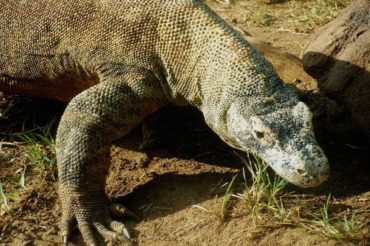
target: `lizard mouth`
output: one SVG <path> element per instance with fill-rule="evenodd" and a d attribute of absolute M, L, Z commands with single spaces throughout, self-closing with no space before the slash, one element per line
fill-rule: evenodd
<path fill-rule="evenodd" d="M 269 161 L 265 160 L 277 174 L 283 178 L 290 183 L 303 188 L 317 187 L 323 183 L 328 179 L 330 171 L 328 161 L 325 155 L 323 155 L 319 158 L 314 159 L 310 160 L 305 160 L 297 156 L 292 158 L 286 159 L 282 158 L 276 159 L 277 154 L 273 155 L 274 159 Z"/>
<path fill-rule="evenodd" d="M 316 187 L 320 185 L 325 182 L 328 178 L 330 173 L 328 161 L 325 156 L 314 162 L 310 162 L 306 164 L 309 168 L 305 170 L 298 168 L 296 169 L 294 177 L 294 180 L 290 182 L 298 186 L 305 188 Z"/>
<path fill-rule="evenodd" d="M 319 177 L 314 176 L 310 176 L 303 178 L 300 179 L 300 182 L 291 182 L 294 184 L 300 187 L 305 188 L 311 188 L 316 187 L 320 185 L 325 182 L 328 178 L 329 176 L 329 172 L 321 174 Z"/>

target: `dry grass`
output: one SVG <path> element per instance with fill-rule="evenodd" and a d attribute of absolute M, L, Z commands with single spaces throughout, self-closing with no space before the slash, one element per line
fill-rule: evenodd
<path fill-rule="evenodd" d="M 242 5 L 246 16 L 247 16 L 247 25 L 270 26 L 276 23 L 278 24 L 282 22 L 293 22 L 299 25 L 308 25 L 321 26 L 329 22 L 338 16 L 344 8 L 348 6 L 353 0 L 242 0 L 236 1 L 214 0 L 212 1 L 221 2 L 227 5 L 236 4 Z M 274 8 L 274 12 L 270 10 Z"/>
<path fill-rule="evenodd" d="M 325 197 L 317 197 L 306 194 L 300 194 L 288 193 L 284 190 L 287 182 L 278 176 L 269 174 L 267 165 L 257 157 L 253 156 L 254 160 L 246 159 L 242 156 L 238 155 L 249 171 L 251 176 L 249 180 L 243 171 L 245 189 L 242 193 L 232 194 L 231 186 L 234 182 L 234 178 L 230 183 L 225 195 L 227 203 L 232 196 L 245 202 L 247 210 L 243 212 L 251 215 L 256 225 L 265 224 L 271 224 L 272 227 L 276 226 L 287 225 L 296 227 L 300 227 L 310 232 L 320 234 L 326 237 L 349 241 L 364 240 L 367 221 L 366 214 L 370 211 L 363 211 L 352 209 L 347 209 L 338 214 L 331 211 L 331 207 L 334 201 L 330 193 Z M 226 208 L 224 198 L 222 206 Z M 222 212 L 227 215 L 227 210 Z"/>

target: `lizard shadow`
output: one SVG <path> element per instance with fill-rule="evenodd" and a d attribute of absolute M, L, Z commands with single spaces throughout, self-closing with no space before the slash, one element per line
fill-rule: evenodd
<path fill-rule="evenodd" d="M 221 216 L 221 205 L 220 201 L 212 201 L 213 199 L 224 196 L 227 186 L 220 187 L 229 181 L 237 174 L 234 172 L 219 173 L 209 172 L 190 175 L 169 173 L 158 176 L 141 186 L 136 187 L 133 192 L 116 200 L 118 202 L 125 205 L 129 210 L 133 211 L 141 220 L 148 221 L 155 221 L 155 224 L 159 225 L 166 222 L 166 217 L 171 215 L 183 220 L 183 215 L 188 220 L 196 220 L 204 216 L 208 217 L 214 215 L 214 219 L 217 220 L 217 216 Z M 134 237 L 138 237 L 140 233 L 140 221 L 129 220 L 124 222 L 133 233 Z M 208 213 L 195 206 L 209 200 L 205 207 L 208 211 Z M 186 209 L 185 213 L 174 215 L 176 213 Z M 234 187 L 235 193 L 238 187 Z M 179 228 L 183 225 L 177 225 Z"/>
<path fill-rule="evenodd" d="M 308 72 L 318 83 L 318 90 L 311 91 L 302 89 L 302 85 L 291 84 L 303 102 L 305 102 L 313 113 L 313 123 L 317 140 L 323 148 L 329 159 L 331 171 L 331 175 L 324 190 L 330 192 L 338 197 L 345 197 L 363 193 L 369 191 L 369 182 L 370 178 L 367 166 L 370 160 L 370 139 L 359 126 L 353 113 L 354 107 L 351 110 L 348 105 L 355 102 L 357 106 L 356 110 L 361 112 L 364 118 L 370 114 L 370 109 L 368 97 L 370 90 L 370 73 L 365 69 L 346 61 L 333 58 L 321 53 L 313 52 L 308 52 L 303 56 L 302 61 L 306 64 L 305 68 Z M 309 64 L 309 61 L 313 62 L 318 65 Z M 329 84 L 328 78 L 330 78 L 332 84 Z"/>
<path fill-rule="evenodd" d="M 169 159 L 169 163 L 177 159 L 190 161 L 194 160 L 206 164 L 220 166 L 234 169 L 243 167 L 239 159 L 232 154 L 233 150 L 224 143 L 204 122 L 202 114 L 194 108 L 169 106 L 164 108 L 146 120 L 147 128 L 145 133 L 143 150 L 154 163 L 156 158 Z M 215 169 L 210 168 L 200 173 L 191 172 L 187 174 L 170 171 L 166 173 L 156 174 L 149 180 L 133 187 L 131 191 L 115 197 L 117 201 L 122 203 L 135 212 L 139 211 L 148 220 L 156 220 L 184 209 L 194 209 L 190 206 L 213 198 L 216 194 L 225 195 L 225 189 L 220 189 L 217 194 L 212 191 L 220 182 L 227 183 L 237 171 L 230 170 L 225 173 L 219 172 Z M 350 117 L 341 111 L 333 117 L 331 113 L 321 109 L 325 113 L 314 118 L 314 125 L 318 132 L 317 137 L 327 153 L 332 164 L 332 172 L 330 181 L 316 189 L 302 189 L 290 186 L 290 188 L 298 192 L 317 194 L 326 194 L 330 192 L 335 197 L 347 197 L 368 191 L 369 174 L 365 169 L 365 164 L 370 160 L 368 151 L 361 149 L 352 149 L 345 146 L 343 141 L 339 143 L 335 135 L 338 131 L 329 132 L 334 128 L 332 123 L 340 123 L 343 117 Z M 118 147 L 129 150 L 138 151 L 143 143 L 140 125 L 126 136 L 114 143 Z M 324 100 L 324 95 L 320 92 L 308 92 L 297 89 L 302 98 L 314 112 L 329 102 Z M 42 99 L 40 103 L 52 107 L 56 106 Z M 128 222 L 130 229 L 135 226 L 136 222 Z M 44 110 L 37 106 L 32 107 L 38 108 L 41 114 L 45 114 Z M 64 107 L 57 104 L 60 112 Z M 149 165 L 149 160 L 144 165 Z"/>
<path fill-rule="evenodd" d="M 320 90 L 314 91 L 303 90 L 295 86 L 301 100 L 306 103 L 314 114 L 313 121 L 317 138 L 320 144 L 324 149 L 329 159 L 331 166 L 331 176 L 325 184 L 317 188 L 305 189 L 292 186 L 287 187 L 297 192 L 321 195 L 330 193 L 337 197 L 349 197 L 369 191 L 369 183 L 370 177 L 367 168 L 367 164 L 370 160 L 370 141 L 358 128 L 354 123 L 353 117 L 344 105 L 337 101 L 330 98 Z M 182 108 L 176 107 L 168 107 L 149 119 L 149 128 L 154 128 L 154 132 L 149 129 L 149 140 L 144 138 L 144 142 L 147 141 L 149 147 L 144 151 L 151 156 L 164 157 L 175 157 L 187 160 L 191 159 L 213 165 L 218 165 L 235 168 L 240 168 L 244 166 L 231 153 L 232 149 L 222 142 L 214 132 L 205 124 L 202 114 L 196 109 L 189 107 Z M 153 187 L 159 187 L 155 194 L 160 196 L 160 190 L 165 189 L 172 184 L 169 180 L 183 180 L 185 186 L 196 188 L 206 175 L 208 180 L 217 173 L 184 175 L 171 173 L 156 176 L 152 181 L 134 188 L 134 192 L 118 199 L 124 203 L 136 200 L 141 201 L 141 197 L 151 197 Z M 336 63 L 338 67 L 342 67 L 357 73 L 363 73 L 365 78 L 370 78 L 370 74 L 366 70 L 348 62 L 338 60 L 328 57 L 317 52 L 316 57 L 321 60 L 326 60 L 331 64 Z M 164 216 L 185 208 L 193 204 L 190 197 L 182 206 L 175 206 L 172 210 L 159 212 L 157 216 Z M 326 71 L 322 69 L 313 76 L 318 80 Z M 124 144 L 120 147 L 128 148 L 133 147 Z M 155 219 L 156 215 L 152 215 L 151 219 Z M 186 178 L 192 182 L 185 182 Z M 203 200 L 210 199 L 204 196 Z M 150 147 L 153 143 L 154 148 Z"/>
<path fill-rule="evenodd" d="M 146 130 L 147 132 L 144 137 L 144 147 L 142 151 L 139 146 L 143 145 L 143 135 L 141 131 L 141 126 L 136 127 L 133 131 L 116 142 L 115 145 L 121 148 L 144 152 L 151 158 L 177 158 L 183 160 L 195 160 L 201 163 L 235 169 L 241 169 L 243 165 L 240 160 L 231 152 L 235 151 L 227 145 L 205 124 L 202 114 L 196 109 L 192 107 L 184 107 L 166 106 L 145 120 Z M 325 194 L 329 192 L 338 197 L 346 197 L 368 191 L 369 174 L 366 170 L 366 163 L 370 160 L 365 141 L 364 148 L 348 148 L 346 144 L 347 137 L 343 137 L 346 129 L 340 125 L 351 121 L 350 115 L 343 110 L 343 106 L 335 103 L 320 91 L 316 92 L 301 91 L 296 88 L 301 98 L 310 108 L 314 112 L 320 112 L 314 119 L 314 124 L 318 139 L 328 156 L 331 164 L 331 175 L 329 181 L 324 185 L 314 189 L 303 189 L 293 186 L 289 188 L 298 192 L 316 194 Z M 186 175 L 177 173 L 172 170 L 167 173 L 156 175 L 152 180 L 134 187 L 128 195 L 117 197 L 118 201 L 122 201 L 134 210 L 140 205 L 139 201 L 143 202 L 141 206 L 148 204 L 140 197 L 150 197 L 154 186 L 158 190 L 157 195 L 161 198 L 161 190 L 165 190 L 167 186 L 172 186 L 171 180 L 184 184 L 178 186 L 191 187 L 196 190 L 199 183 L 206 179 L 214 181 L 213 185 L 217 186 L 218 182 L 222 180 L 226 182 L 230 181 L 235 172 L 231 171 L 227 174 L 218 173 L 212 169 L 198 174 L 191 173 Z M 65 104 L 41 100 L 22 101 L 20 108 L 26 107 L 35 110 L 37 114 L 32 118 L 41 119 L 40 125 L 52 119 L 56 108 L 60 115 L 64 108 Z M 149 217 L 153 219 L 159 216 L 164 216 L 186 208 L 191 205 L 213 198 L 208 195 L 195 200 L 189 196 L 187 201 L 183 201 L 182 206 L 176 206 L 167 211 L 163 211 Z M 349 136 L 357 136 L 361 133 L 350 132 Z M 136 204 L 130 204 L 135 200 Z"/>
<path fill-rule="evenodd" d="M 370 72 L 364 68 L 358 66 L 349 62 L 337 59 L 318 52 L 308 52 L 303 55 L 302 61 L 304 68 L 317 82 L 318 91 L 305 91 L 295 86 L 296 90 L 301 97 L 302 101 L 306 102 L 316 117 L 314 117 L 314 122 L 320 136 L 335 138 L 342 141 L 349 141 L 364 145 L 369 143 L 368 138 L 365 133 L 369 130 L 369 125 L 365 126 L 361 122 L 370 120 L 370 101 L 368 100 L 370 93 Z"/>
<path fill-rule="evenodd" d="M 161 221 L 162 217 L 170 216 L 178 211 L 186 209 L 196 209 L 191 206 L 211 199 L 216 196 L 211 191 L 221 182 L 229 182 L 234 174 L 243 167 L 239 159 L 232 154 L 233 149 L 229 147 L 205 124 L 202 114 L 193 107 L 178 107 L 168 106 L 149 118 L 147 123 L 153 132 L 149 133 L 152 139 L 144 149 L 146 154 L 154 158 L 170 158 L 168 162 L 176 162 L 176 158 L 183 160 L 194 160 L 207 164 L 231 168 L 234 170 L 224 173 L 218 173 L 212 170 L 199 173 L 177 173 L 174 168 L 167 172 L 159 174 L 155 173 L 151 180 L 135 187 L 127 194 L 116 197 L 116 201 L 126 205 L 130 209 L 140 213 L 146 220 Z M 330 193 L 337 197 L 347 197 L 365 192 L 369 189 L 364 185 L 369 179 L 368 173 L 363 171 L 365 160 L 370 160 L 364 151 L 349 150 L 337 144 L 333 145 L 329 142 L 325 129 L 320 129 L 324 135 L 319 138 L 333 163 L 332 178 L 327 183 L 317 188 L 304 189 L 289 184 L 286 190 L 293 190 L 298 193 L 321 195 Z M 132 133 L 117 142 L 117 146 L 125 149 L 138 150 L 142 137 L 140 128 L 136 128 Z M 314 101 L 324 96 L 320 93 L 312 93 L 302 98 L 307 102 L 307 98 Z M 323 118 L 314 118 L 316 127 L 322 123 Z M 354 175 L 352 179 L 343 179 L 346 174 Z M 217 195 L 223 196 L 226 190 L 222 188 Z M 135 222 L 128 225 L 135 228 Z M 312 110 L 313 104 L 308 103 Z M 352 165 L 346 165 L 347 160 Z M 345 181 L 346 187 L 342 188 Z M 340 159 L 345 155 L 346 159 Z"/>
<path fill-rule="evenodd" d="M 231 181 L 232 177 L 239 173 L 243 166 L 240 159 L 233 152 L 234 150 L 224 143 L 206 124 L 201 113 L 193 107 L 176 107 L 170 105 L 161 109 L 156 113 L 145 120 L 143 130 L 140 125 L 123 138 L 113 144 L 123 150 L 122 161 L 113 161 L 113 177 L 108 179 L 108 192 L 114 201 L 123 204 L 145 221 L 149 220 L 164 224 L 163 219 L 185 209 L 188 216 L 202 216 L 201 211 L 193 206 L 215 198 L 224 196 L 227 188 L 224 184 Z M 137 221 L 129 220 L 124 222 L 136 239 L 141 232 L 140 225 Z M 124 156 L 128 151 L 140 157 L 131 159 Z M 216 214 L 221 211 L 216 209 L 210 212 Z M 137 173 L 143 173 L 141 177 L 137 178 Z M 221 208 L 221 204 L 216 204 L 216 208 Z M 140 163 L 144 155 L 145 162 Z M 127 156 L 133 156 L 129 152 Z M 239 179 L 243 176 L 239 174 Z M 136 176 L 136 180 L 131 176 Z M 120 179 L 125 180 L 120 183 Z"/>

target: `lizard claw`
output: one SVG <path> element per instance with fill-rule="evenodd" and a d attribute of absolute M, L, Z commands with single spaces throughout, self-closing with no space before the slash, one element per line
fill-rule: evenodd
<path fill-rule="evenodd" d="M 120 242 L 132 243 L 131 238 L 131 236 L 128 230 L 124 224 L 120 222 L 111 220 L 110 219 L 107 223 L 111 229 L 112 229 L 118 233 L 123 235 L 118 236 L 118 240 L 122 241 Z"/>
<path fill-rule="evenodd" d="M 63 244 L 64 246 L 68 246 L 68 235 L 64 235 L 62 236 L 63 240 Z"/>
<path fill-rule="evenodd" d="M 126 237 L 121 235 L 120 237 L 119 235 L 117 239 L 121 242 L 129 244 L 133 244 L 133 243 L 130 239 Z"/>
<path fill-rule="evenodd" d="M 132 244 L 132 241 L 130 240 L 130 236 L 126 228 L 123 223 L 115 221 L 113 221 L 109 219 L 107 222 L 108 225 L 112 230 L 107 229 L 103 224 L 98 223 L 94 223 L 94 227 L 96 228 L 99 233 L 107 239 L 113 240 L 117 240 L 128 244 Z M 123 234 L 125 235 L 120 235 Z"/>
<path fill-rule="evenodd" d="M 131 236 L 127 228 L 126 227 L 122 229 L 122 232 L 126 238 L 131 239 Z"/>
<path fill-rule="evenodd" d="M 86 244 L 90 246 L 98 246 L 95 233 L 97 232 L 106 239 L 110 241 L 119 241 L 128 244 L 133 244 L 129 231 L 123 223 L 111 219 L 109 215 L 109 201 L 103 193 L 98 194 L 84 193 L 70 193 L 63 196 L 62 204 L 63 208 L 61 225 L 63 245 L 68 246 L 69 237 L 72 227 L 73 222 L 76 220 L 79 229 Z M 127 215 L 132 216 L 133 213 L 127 212 L 128 210 L 121 205 L 115 205 L 112 207 L 117 207 L 117 211 L 123 212 Z"/>

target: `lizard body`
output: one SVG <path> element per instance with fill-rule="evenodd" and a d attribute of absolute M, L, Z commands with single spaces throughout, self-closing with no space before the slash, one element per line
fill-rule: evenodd
<path fill-rule="evenodd" d="M 65 239 L 69 237 L 72 221 L 76 219 L 85 242 L 90 245 L 95 243 L 92 227 L 105 237 L 122 240 L 122 234 L 124 225 L 109 218 L 108 200 L 104 192 L 105 181 L 110 162 L 109 149 L 111 142 L 125 135 L 147 116 L 166 104 L 193 105 L 202 112 L 208 125 L 227 143 L 233 147 L 259 155 L 280 175 L 290 182 L 303 187 L 312 187 L 320 184 L 328 177 L 328 161 L 315 139 L 312 127 L 310 111 L 280 79 L 270 63 L 244 39 L 201 1 L 193 0 L 154 0 L 150 1 L 98 0 L 61 1 L 38 0 L 0 0 L 0 90 L 4 92 L 56 99 L 68 103 L 59 126 L 57 136 L 57 158 L 60 187 L 59 191 L 63 212 L 61 229 Z"/>

